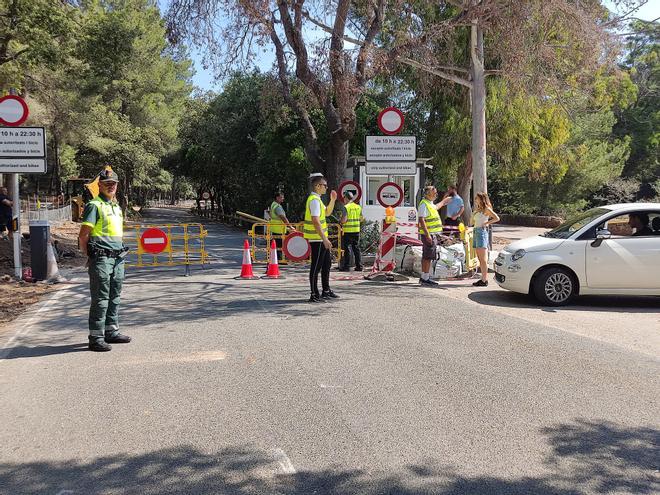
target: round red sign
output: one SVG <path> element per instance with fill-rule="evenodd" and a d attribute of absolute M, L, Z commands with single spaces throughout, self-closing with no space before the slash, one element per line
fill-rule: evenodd
<path fill-rule="evenodd" d="M 168 246 L 169 242 L 167 234 L 163 230 L 156 228 L 149 228 L 143 232 L 140 239 L 140 243 L 144 251 L 153 254 L 158 254 L 165 250 Z"/>
<path fill-rule="evenodd" d="M 13 95 L 8 95 L 0 98 L 0 124 L 7 126 L 18 126 L 25 122 L 29 114 L 29 109 L 23 98 Z"/>
<path fill-rule="evenodd" d="M 398 108 L 392 107 L 388 107 L 381 111 L 378 116 L 378 126 L 383 133 L 387 135 L 394 135 L 399 133 L 402 129 L 404 125 L 404 115 Z"/>
<path fill-rule="evenodd" d="M 360 199 L 362 193 L 360 185 L 356 182 L 351 180 L 345 180 L 339 185 L 338 190 L 338 194 L 339 198 L 343 198 L 343 194 L 346 192 L 352 192 L 356 196 L 354 200 L 354 204 L 359 204 Z"/>
<path fill-rule="evenodd" d="M 311 247 L 308 241 L 304 237 L 303 233 L 299 232 L 292 232 L 286 236 L 283 242 L 282 249 L 287 260 L 296 262 L 305 260 L 311 255 Z"/>
<path fill-rule="evenodd" d="M 384 207 L 397 207 L 403 202 L 403 190 L 399 185 L 393 182 L 384 182 L 379 188 L 377 192 L 377 201 Z"/>

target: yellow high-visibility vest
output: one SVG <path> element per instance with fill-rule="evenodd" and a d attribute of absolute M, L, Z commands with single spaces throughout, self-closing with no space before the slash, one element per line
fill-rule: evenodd
<path fill-rule="evenodd" d="M 282 234 L 286 232 L 286 226 L 280 218 L 274 211 L 281 205 L 277 202 L 273 201 L 270 208 L 270 223 L 269 221 L 271 233 L 276 234 Z"/>
<path fill-rule="evenodd" d="M 347 214 L 347 220 L 343 227 L 344 233 L 360 233 L 360 220 L 362 208 L 358 205 L 354 203 L 349 203 L 345 206 Z"/>
<path fill-rule="evenodd" d="M 422 204 L 426 205 L 428 213 L 427 217 L 425 219 L 426 226 L 429 233 L 430 234 L 442 232 L 442 224 L 439 213 L 434 204 L 430 201 L 426 199 L 422 199 L 419 205 L 420 209 Z M 421 227 L 421 225 L 418 226 L 418 231 L 420 235 L 427 235 Z"/>
<path fill-rule="evenodd" d="M 307 199 L 306 203 L 303 233 L 305 239 L 319 241 L 323 238 L 319 236 L 312 221 L 310 206 L 312 200 L 318 200 L 321 208 L 319 219 L 323 232 L 327 235 L 326 210 L 326 208 L 319 195 L 314 194 L 310 194 Z"/>

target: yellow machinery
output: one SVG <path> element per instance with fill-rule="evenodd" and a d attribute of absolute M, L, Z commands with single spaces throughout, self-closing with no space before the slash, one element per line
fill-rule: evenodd
<path fill-rule="evenodd" d="M 93 179 L 76 177 L 67 180 L 66 195 L 71 198 L 72 214 L 72 220 L 77 222 L 81 221 L 85 205 L 89 201 L 99 195 L 99 178 L 98 176 Z M 111 166 L 106 166 L 105 169 L 111 169 Z"/>

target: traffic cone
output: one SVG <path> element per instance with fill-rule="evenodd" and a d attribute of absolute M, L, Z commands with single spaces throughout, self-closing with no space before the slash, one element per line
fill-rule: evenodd
<path fill-rule="evenodd" d="M 277 253 L 277 248 L 275 240 L 271 240 L 270 260 L 267 269 L 267 274 L 261 278 L 274 279 L 283 279 L 284 277 L 280 275 L 279 268 Z"/>
<path fill-rule="evenodd" d="M 250 252 L 250 248 L 249 241 L 246 239 L 244 243 L 243 254 L 243 258 L 241 270 L 241 275 L 233 278 L 238 279 L 248 280 L 254 280 L 260 278 L 253 274 L 252 267 Z"/>
<path fill-rule="evenodd" d="M 47 282 L 52 283 L 57 283 L 62 282 L 66 280 L 60 273 L 52 244 L 49 241 L 47 244 Z"/>

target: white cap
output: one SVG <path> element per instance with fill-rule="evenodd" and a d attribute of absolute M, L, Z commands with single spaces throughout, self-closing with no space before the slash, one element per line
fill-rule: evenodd
<path fill-rule="evenodd" d="M 321 173 L 311 173 L 309 177 L 310 180 L 319 177 L 323 177 L 323 174 Z"/>

